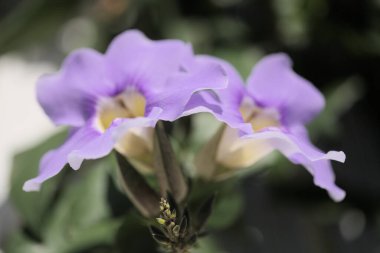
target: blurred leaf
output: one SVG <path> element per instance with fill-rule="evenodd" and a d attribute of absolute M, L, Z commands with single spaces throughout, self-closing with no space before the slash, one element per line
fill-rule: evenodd
<path fill-rule="evenodd" d="M 61 132 L 48 139 L 42 143 L 31 149 L 15 156 L 12 169 L 11 180 L 10 200 L 20 214 L 23 220 L 31 229 L 35 233 L 39 234 L 40 229 L 45 215 L 48 211 L 49 206 L 57 189 L 57 185 L 60 180 L 61 174 L 45 182 L 39 192 L 23 192 L 22 187 L 25 181 L 34 177 L 37 176 L 38 172 L 39 162 L 43 154 L 61 144 L 66 136 L 66 132 Z"/>
<path fill-rule="evenodd" d="M 64 247 L 62 252 L 76 252 L 83 249 L 93 246 L 106 244 L 109 245 L 113 245 L 114 238 L 117 231 L 120 226 L 121 220 L 104 220 L 106 221 L 101 221 L 81 230 L 74 234 L 72 240 Z"/>
<path fill-rule="evenodd" d="M 137 212 L 132 211 L 127 214 L 124 218 L 123 223 L 118 230 L 116 238 L 116 245 L 119 252 L 128 252 L 135 253 L 133 252 L 146 253 L 151 253 L 156 252 L 156 243 L 152 237 L 149 229 L 145 225 L 143 221 L 141 220 L 141 216 L 137 215 Z"/>
<path fill-rule="evenodd" d="M 195 48 L 197 53 L 205 52 L 209 51 L 210 43 L 214 38 L 215 34 L 213 28 L 210 24 L 206 19 L 193 18 L 189 18 L 185 19 L 175 19 L 170 22 L 166 22 L 165 33 L 165 37 L 172 38 L 177 38 L 191 43 Z"/>
<path fill-rule="evenodd" d="M 5 246 L 5 252 L 14 253 L 26 253 L 24 252 L 33 253 L 54 253 L 44 246 L 35 242 L 34 242 L 26 237 L 26 236 L 21 233 L 23 232 L 19 232 L 11 235 L 11 236 L 8 240 Z"/>
<path fill-rule="evenodd" d="M 343 82 L 339 85 L 334 85 L 331 89 L 326 92 L 326 104 L 325 108 L 318 117 L 314 120 L 310 126 L 312 136 L 323 134 L 326 134 L 331 136 L 335 136 L 339 133 L 341 128 L 344 127 L 340 123 L 340 117 L 350 109 L 363 95 L 362 84 L 362 80 L 359 78 L 354 76 L 349 78 Z"/>
<path fill-rule="evenodd" d="M 74 12 L 73 11 L 78 4 L 78 1 L 71 0 L 63 1 L 33 0 L 35 1 L 20 1 L 16 8 L 1 20 L 0 25 L 0 29 L 2 32 L 2 36 L 0 36 L 0 52 L 8 51 L 27 46 L 36 45 L 41 42 L 52 41 L 56 39 L 57 30 L 59 30 L 61 26 L 67 18 L 72 16 Z"/>
<path fill-rule="evenodd" d="M 199 180 L 194 181 L 194 186 L 190 196 L 191 206 L 195 209 L 200 207 L 204 202 L 205 196 L 209 196 L 216 192 L 218 196 L 213 206 L 213 210 L 211 215 L 206 224 L 207 229 L 213 230 L 224 229 L 228 227 L 234 223 L 240 216 L 243 210 L 244 206 L 244 200 L 238 187 L 239 179 L 235 177 L 221 182 L 207 182 Z"/>
<path fill-rule="evenodd" d="M 310 14 L 309 8 L 305 8 L 305 1 L 301 0 L 274 0 L 273 3 L 274 9 L 276 12 L 278 18 L 277 21 L 278 32 L 281 37 L 282 41 L 290 46 L 297 47 L 305 46 L 308 42 L 307 33 L 310 24 L 307 19 Z M 313 4 L 314 9 L 318 10 L 317 7 L 322 7 L 321 5 L 317 5 Z M 313 1 L 308 1 L 308 5 L 310 5 L 309 2 L 315 2 Z M 320 13 L 324 10 L 319 9 Z M 323 2 L 322 0 L 317 2 Z"/>
<path fill-rule="evenodd" d="M 111 243 L 118 226 L 118 221 L 109 219 L 110 212 L 106 198 L 107 186 L 108 181 L 109 161 L 106 159 L 96 162 L 94 166 L 80 169 L 84 172 L 83 177 L 66 188 L 55 208 L 51 211 L 51 215 L 44 230 L 44 239 L 47 245 L 58 252 L 69 252 L 70 250 L 101 243 Z"/>
<path fill-rule="evenodd" d="M 248 77 L 251 72 L 253 67 L 257 62 L 261 58 L 265 55 L 261 48 L 255 47 L 249 44 L 250 45 L 239 45 L 238 47 L 230 48 L 232 47 L 227 48 L 221 47 L 216 49 L 212 54 L 216 56 L 226 60 L 232 64 L 240 74 L 244 81 Z"/>
<path fill-rule="evenodd" d="M 244 208 L 242 195 L 237 191 L 233 189 L 229 189 L 228 191 L 218 194 L 218 198 L 214 205 L 212 214 L 207 222 L 207 226 L 211 229 L 224 229 L 233 224 L 240 216 Z"/>
<path fill-rule="evenodd" d="M 215 194 L 213 194 L 201 205 L 197 213 L 196 217 L 196 221 L 195 228 L 197 231 L 201 231 L 201 230 L 205 225 L 209 218 L 213 210 L 213 208 L 215 200 Z"/>
<path fill-rule="evenodd" d="M 190 252 L 195 253 L 217 253 L 215 252 L 222 253 L 226 253 L 218 246 L 217 242 L 212 239 L 213 238 L 207 237 L 209 238 L 200 239 L 197 243 L 197 247 L 196 247 Z"/>

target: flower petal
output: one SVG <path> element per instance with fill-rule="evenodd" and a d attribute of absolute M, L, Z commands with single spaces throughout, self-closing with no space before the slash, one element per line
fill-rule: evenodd
<path fill-rule="evenodd" d="M 76 149 L 71 151 L 68 156 L 68 162 L 72 168 L 76 170 L 79 169 L 82 163 L 86 159 L 97 159 L 103 157 L 107 155 L 111 152 L 114 147 L 116 142 L 121 138 L 122 138 L 125 133 L 132 128 L 150 127 L 154 127 L 158 119 L 161 110 L 157 108 L 154 108 L 148 117 L 128 118 L 121 118 L 114 120 L 111 126 L 102 134 L 95 137 L 90 141 L 86 143 L 82 146 Z"/>
<path fill-rule="evenodd" d="M 292 63 L 290 59 L 286 54 L 279 53 L 267 56 L 256 64 L 247 82 L 247 89 L 251 96 L 262 106 L 274 107 L 281 111 L 283 117 L 282 122 L 286 125 L 290 125 L 298 123 L 307 123 L 317 115 L 321 111 L 324 106 L 324 99 L 321 93 L 308 81 L 297 74 L 292 69 Z"/>
<path fill-rule="evenodd" d="M 257 140 L 265 140 L 265 143 L 278 150 L 290 159 L 294 164 L 301 164 L 313 175 L 315 184 L 320 187 L 328 191 L 330 195 L 334 200 L 339 201 L 343 199 L 345 195 L 343 190 L 335 185 L 335 177 L 329 160 L 335 160 L 341 162 L 345 162 L 345 155 L 343 152 L 331 151 L 324 153 L 312 145 L 305 134 L 284 132 L 277 128 L 273 128 L 254 133 L 250 136 L 246 136 L 242 139 L 247 139 L 248 142 L 250 139 Z M 299 128 L 303 128 L 301 125 Z"/>
<path fill-rule="evenodd" d="M 148 108 L 154 107 L 158 107 L 163 110 L 160 116 L 160 119 L 165 120 L 172 121 L 184 115 L 189 115 L 185 110 L 191 110 L 198 106 L 203 106 L 204 110 L 207 104 L 195 104 L 203 101 L 196 99 L 190 101 L 193 95 L 199 92 L 207 90 L 212 90 L 225 88 L 227 85 L 227 81 L 225 72 L 218 64 L 210 63 L 206 63 L 195 61 L 194 64 L 188 65 L 186 71 L 176 73 L 169 78 L 165 86 L 165 90 L 158 91 L 149 103 Z"/>
<path fill-rule="evenodd" d="M 205 55 L 197 56 L 197 60 L 201 62 L 207 63 L 211 63 L 220 65 L 226 73 L 228 80 L 228 86 L 224 89 L 217 90 L 217 93 L 223 103 L 228 105 L 228 107 L 233 107 L 238 110 L 242 99 L 243 99 L 245 92 L 245 85 L 243 80 L 240 75 L 232 65 L 226 61 L 215 57 Z"/>
<path fill-rule="evenodd" d="M 234 67 L 224 60 L 214 57 L 203 55 L 196 57 L 197 62 L 204 65 L 213 64 L 220 65 L 226 74 L 228 83 L 226 88 L 218 89 L 215 90 L 216 96 L 208 91 L 199 92 L 193 96 L 187 105 L 185 110 L 187 114 L 202 112 L 209 112 L 217 119 L 225 123 L 232 128 L 239 129 L 240 131 L 240 135 L 249 134 L 253 132 L 252 128 L 249 123 L 245 123 L 239 110 L 241 102 L 246 92 L 245 90 L 244 83 L 238 72 L 234 68 Z"/>
<path fill-rule="evenodd" d="M 79 49 L 68 56 L 59 72 L 55 74 L 42 76 L 37 83 L 37 94 L 38 100 L 46 113 L 56 125 L 68 125 L 76 127 L 84 125 L 87 119 L 91 117 L 94 112 L 96 98 L 103 95 L 111 94 L 115 88 L 112 84 L 106 77 L 103 56 L 94 50 L 88 49 Z"/>
<path fill-rule="evenodd" d="M 344 190 L 343 190 L 335 184 L 335 175 L 332 168 L 330 161 L 326 160 L 322 160 L 310 163 L 306 161 L 301 163 L 303 164 L 313 176 L 314 180 L 314 184 L 327 191 L 330 196 L 333 200 L 337 202 L 341 201 L 345 198 L 346 194 Z"/>
<path fill-rule="evenodd" d="M 58 174 L 63 168 L 67 162 L 67 158 L 70 152 L 81 147 L 92 140 L 94 138 L 100 135 L 100 133 L 94 129 L 90 127 L 83 127 L 78 130 L 71 136 L 68 139 L 62 146 L 54 150 L 52 150 L 46 153 L 41 160 L 40 165 L 39 175 L 36 177 L 25 182 L 23 187 L 24 191 L 38 191 L 42 183 L 48 179 Z"/>
<path fill-rule="evenodd" d="M 215 98 L 213 94 L 208 91 L 201 91 L 193 95 L 187 104 L 182 115 L 180 116 L 185 116 L 202 112 L 206 112 L 211 114 L 218 120 L 225 123 L 230 127 L 239 130 L 239 135 L 252 134 L 253 132 L 251 124 L 244 122 L 239 112 L 221 103 Z"/>
<path fill-rule="evenodd" d="M 38 176 L 25 182 L 23 187 L 24 191 L 38 191 L 43 182 L 59 173 L 68 162 L 72 168 L 76 170 L 79 168 L 84 159 L 95 159 L 103 157 L 110 153 L 118 139 L 122 137 L 129 129 L 136 127 L 154 127 L 155 124 L 161 111 L 159 108 L 154 108 L 148 117 L 124 119 L 116 119 L 108 129 L 103 133 L 102 133 L 92 126 L 85 126 L 75 131 L 62 146 L 45 154 L 41 160 L 39 174 Z"/>
<path fill-rule="evenodd" d="M 190 59 L 193 55 L 191 45 L 179 40 L 166 40 L 152 41 L 139 31 L 135 30 L 129 30 L 117 36 L 112 42 L 105 55 L 108 70 L 114 81 L 118 86 L 119 91 L 124 90 L 127 85 L 135 86 L 139 89 L 147 92 L 162 88 L 170 74 L 179 70 L 182 62 L 186 61 L 186 59 Z"/>

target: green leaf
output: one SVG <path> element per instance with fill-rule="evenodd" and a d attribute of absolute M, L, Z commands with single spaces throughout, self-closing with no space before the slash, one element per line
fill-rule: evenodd
<path fill-rule="evenodd" d="M 158 122 L 155 129 L 154 146 L 154 155 L 155 167 L 157 175 L 160 185 L 162 195 L 165 196 L 167 192 L 170 192 L 178 204 L 187 196 L 188 189 L 186 181 L 182 171 L 174 153 L 170 142 L 166 133 L 162 122 Z"/>
<path fill-rule="evenodd" d="M 120 173 L 122 180 L 124 189 L 129 198 L 136 208 L 140 211 L 143 216 L 148 217 L 153 217 L 159 214 L 159 207 L 160 199 L 156 192 L 149 186 L 145 180 L 137 171 L 128 161 L 124 156 L 117 152 L 116 151 L 116 156 Z"/>

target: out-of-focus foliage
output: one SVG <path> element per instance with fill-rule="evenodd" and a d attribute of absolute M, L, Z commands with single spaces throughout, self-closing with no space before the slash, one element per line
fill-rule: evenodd
<path fill-rule="evenodd" d="M 38 167 L 41 156 L 50 149 L 60 144 L 64 139 L 66 134 L 63 133 L 56 136 L 54 136 L 46 142 L 23 153 L 15 156 L 13 168 L 12 169 L 10 197 L 14 206 L 16 207 L 19 213 L 23 218 L 23 220 L 34 233 L 40 232 L 44 217 L 44 215 L 50 211 L 50 204 L 54 198 L 57 185 L 60 177 L 58 177 L 48 183 L 40 192 L 36 193 L 27 194 L 21 189 L 26 179 L 27 180 L 38 172 Z"/>
<path fill-rule="evenodd" d="M 10 252 L 73 252 L 95 245 L 110 244 L 114 239 L 120 220 L 110 218 L 111 211 L 107 199 L 108 177 L 111 166 L 109 159 L 86 165 L 75 180 L 70 179 L 70 172 L 59 176 L 45 185 L 40 192 L 28 194 L 22 191 L 22 183 L 29 177 L 36 174 L 40 157 L 45 152 L 54 147 L 63 140 L 63 133 L 53 137 L 39 146 L 17 156 L 12 172 L 12 183 L 11 200 L 22 219 L 24 229 L 12 235 L 8 241 L 6 250 Z"/>
<path fill-rule="evenodd" d="M 311 126 L 311 136 L 322 149 L 329 150 L 333 147 L 346 152 L 348 159 L 344 165 L 335 164 L 338 184 L 347 191 L 347 199 L 341 204 L 332 203 L 321 190 L 313 187 L 310 176 L 302 169 L 293 165 L 276 155 L 242 173 L 245 177 L 242 184 L 230 182 L 219 191 L 214 215 L 208 223 L 213 235 L 200 242 L 200 247 L 194 252 L 272 252 L 322 252 L 352 253 L 357 252 L 377 252 L 380 248 L 379 232 L 380 228 L 380 155 L 379 117 L 380 49 L 380 2 L 375 0 L 202 0 L 81 0 L 1 0 L 0 5 L 0 54 L 16 50 L 35 61 L 46 60 L 59 64 L 68 53 L 76 48 L 88 46 L 103 51 L 112 37 L 126 29 L 139 28 L 153 38 L 179 38 L 193 43 L 196 52 L 212 54 L 230 60 L 245 78 L 257 60 L 266 53 L 284 51 L 292 57 L 296 71 L 314 83 L 327 97 L 326 109 Z M 21 192 L 22 181 L 36 174 L 38 160 L 45 151 L 61 142 L 63 134 L 15 157 L 10 201 L 22 224 L 7 239 L 6 252 L 124 252 L 154 252 L 154 243 L 149 236 L 149 232 L 132 209 L 128 200 L 120 193 L 109 175 L 113 173 L 114 161 L 87 162 L 85 167 L 76 173 L 67 168 L 65 173 L 49 181 L 38 194 Z M 192 154 L 218 127 L 217 122 L 203 115 L 199 117 L 180 119 L 169 131 L 179 159 L 184 162 L 188 174 L 192 171 Z M 196 206 L 203 194 L 215 191 L 219 186 L 194 182 L 191 202 Z M 123 225 L 117 225 L 123 219 Z"/>

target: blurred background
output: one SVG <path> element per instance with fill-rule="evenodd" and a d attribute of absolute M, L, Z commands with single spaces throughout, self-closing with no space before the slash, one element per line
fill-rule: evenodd
<path fill-rule="evenodd" d="M 129 235 L 127 252 L 152 252 L 154 245 L 144 229 L 134 226 L 131 218 L 124 221 L 125 231 L 116 226 L 130 206 L 103 172 L 91 172 L 83 176 L 87 184 L 76 185 L 69 190 L 57 190 L 70 174 L 50 181 L 41 193 L 22 193 L 21 188 L 23 180 L 35 175 L 39 158 L 45 151 L 61 142 L 65 135 L 65 129 L 56 129 L 43 113 L 35 99 L 35 81 L 41 74 L 55 71 L 69 52 L 80 47 L 92 47 L 104 52 L 110 40 L 116 35 L 129 28 L 138 28 L 153 39 L 176 38 L 191 42 L 196 52 L 211 54 L 231 61 L 246 78 L 255 62 L 267 53 L 282 51 L 287 53 L 293 58 L 295 71 L 310 80 L 326 95 L 327 103 L 326 109 L 310 126 L 311 135 L 316 145 L 325 150 L 343 150 L 347 156 L 346 164 L 334 164 L 338 184 L 347 191 L 347 198 L 341 203 L 332 202 L 324 192 L 314 186 L 311 177 L 304 169 L 293 165 L 281 158 L 263 170 L 256 170 L 234 185 L 229 199 L 219 203 L 219 222 L 215 222 L 215 232 L 203 242 L 199 252 L 264 253 L 285 252 L 298 253 L 380 253 L 380 29 L 380 0 L 374 0 L 159 0 L 0 0 L 0 251 L 9 252 L 123 252 L 123 236 Z M 69 229 L 62 235 L 62 226 L 73 223 Z M 186 119 L 177 124 L 197 125 Z M 85 166 L 102 166 L 89 163 Z"/>

